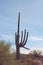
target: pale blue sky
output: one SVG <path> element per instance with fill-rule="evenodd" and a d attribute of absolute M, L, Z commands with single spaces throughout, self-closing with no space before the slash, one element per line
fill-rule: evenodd
<path fill-rule="evenodd" d="M 20 17 L 21 15 L 20 22 L 20 26 L 21 24 L 20 28 L 21 30 L 20 31 L 25 29 L 26 28 L 29 33 L 29 37 L 27 42 L 26 47 L 33 48 L 43 48 L 43 0 L 24 0 L 26 1 L 22 0 L 0 0 L 0 39 L 2 39 L 13 42 L 13 44 L 11 45 L 15 46 L 14 40 L 14 36 L 17 29 L 18 16 L 18 12 L 20 12 Z"/>

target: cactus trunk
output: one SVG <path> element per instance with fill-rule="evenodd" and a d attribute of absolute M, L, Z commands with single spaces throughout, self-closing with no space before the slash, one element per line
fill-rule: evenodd
<path fill-rule="evenodd" d="M 16 46 L 16 58 L 19 59 L 20 51 L 20 50 L 19 46 Z"/>

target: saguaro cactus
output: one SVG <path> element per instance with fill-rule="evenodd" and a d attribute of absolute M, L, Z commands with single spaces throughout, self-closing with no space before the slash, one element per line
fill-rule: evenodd
<path fill-rule="evenodd" d="M 28 31 L 26 34 L 26 28 L 24 31 L 24 38 L 23 35 L 23 30 L 21 33 L 21 42 L 20 39 L 20 33 L 19 35 L 20 29 L 19 30 L 20 26 L 20 13 L 19 11 L 18 22 L 18 26 L 17 33 L 15 33 L 15 38 L 16 50 L 16 58 L 19 59 L 20 49 L 22 47 L 24 47 L 27 41 L 28 37 Z"/>

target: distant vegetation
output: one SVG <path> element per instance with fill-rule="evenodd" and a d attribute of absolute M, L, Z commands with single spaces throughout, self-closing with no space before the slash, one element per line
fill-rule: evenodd
<path fill-rule="evenodd" d="M 39 50 L 35 50 L 31 52 L 27 55 L 23 54 L 20 54 L 20 59 L 18 60 L 16 59 L 16 55 L 15 54 L 17 53 L 14 52 L 10 53 L 11 44 L 9 43 L 3 42 L 5 41 L 0 41 L 0 65 L 43 65 L 43 55 L 40 54 L 43 53 Z"/>

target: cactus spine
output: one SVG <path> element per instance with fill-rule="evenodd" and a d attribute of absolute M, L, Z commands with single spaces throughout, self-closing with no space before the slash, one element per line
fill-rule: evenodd
<path fill-rule="evenodd" d="M 26 34 L 26 28 L 24 31 L 24 38 L 23 35 L 23 30 L 21 33 L 21 42 L 20 39 L 20 33 L 19 35 L 20 29 L 19 30 L 20 26 L 20 13 L 19 11 L 18 22 L 18 26 L 17 33 L 15 33 L 15 38 L 16 50 L 16 58 L 19 59 L 20 49 L 22 47 L 24 47 L 27 41 L 28 37 L 28 31 Z"/>

